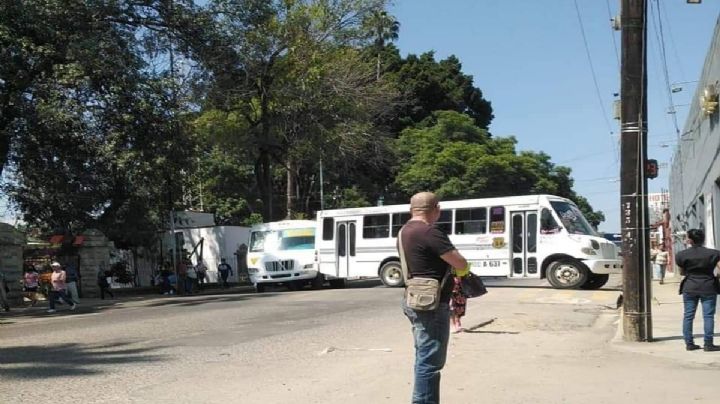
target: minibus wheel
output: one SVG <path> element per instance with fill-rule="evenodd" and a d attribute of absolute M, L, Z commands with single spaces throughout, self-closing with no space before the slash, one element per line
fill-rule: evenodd
<path fill-rule="evenodd" d="M 563 258 L 553 262 L 548 266 L 546 274 L 548 282 L 555 288 L 560 289 L 573 289 L 581 287 L 588 280 L 589 272 L 583 264 L 576 260 L 569 258 Z"/>
<path fill-rule="evenodd" d="M 590 274 L 589 278 L 584 284 L 580 286 L 581 289 L 588 290 L 594 290 L 599 289 L 606 284 L 609 280 L 609 274 Z"/>
<path fill-rule="evenodd" d="M 400 262 L 396 261 L 388 261 L 381 267 L 379 272 L 379 276 L 383 284 L 388 287 L 400 287 L 404 285 L 404 278 L 402 272 L 402 268 Z"/>
<path fill-rule="evenodd" d="M 324 282 L 325 280 L 323 274 L 319 273 L 318 273 L 316 277 L 311 281 L 311 288 L 314 290 L 319 290 L 323 288 Z"/>

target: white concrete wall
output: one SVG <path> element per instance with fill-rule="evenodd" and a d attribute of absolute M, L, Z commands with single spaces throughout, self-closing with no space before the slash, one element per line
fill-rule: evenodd
<path fill-rule="evenodd" d="M 194 246 L 202 239 L 204 239 L 203 253 L 203 260 L 208 269 L 208 282 L 217 282 L 218 278 L 217 266 L 220 264 L 222 258 L 226 259 L 233 269 L 233 274 L 228 280 L 232 282 L 238 282 L 238 263 L 235 254 L 241 244 L 248 244 L 250 229 L 249 227 L 234 226 L 214 226 L 189 229 L 178 229 L 177 232 L 182 232 L 185 243 L 183 248 L 191 252 Z M 172 239 L 171 239 L 168 232 L 163 238 L 163 242 L 166 252 Z M 192 259 L 193 264 L 198 264 L 194 255 Z"/>
<path fill-rule="evenodd" d="M 720 19 L 718 19 L 713 38 L 689 111 L 688 117 L 677 145 L 671 168 L 669 184 L 670 190 L 670 199 L 671 227 L 673 232 L 684 231 L 693 228 L 704 228 L 707 236 L 706 245 L 712 247 L 720 246 L 720 186 L 716 183 L 720 181 L 720 115 L 718 111 L 709 116 L 704 114 L 700 105 L 700 98 L 706 85 L 716 85 L 720 90 Z M 676 247 L 680 246 L 681 239 L 676 238 Z"/>

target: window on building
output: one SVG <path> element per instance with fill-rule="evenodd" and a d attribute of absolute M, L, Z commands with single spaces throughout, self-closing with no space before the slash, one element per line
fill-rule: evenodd
<path fill-rule="evenodd" d="M 455 213 L 455 234 L 485 234 L 487 231 L 487 208 L 473 208 L 471 209 L 457 209 Z"/>
<path fill-rule="evenodd" d="M 381 214 L 379 215 L 368 215 L 363 217 L 363 238 L 367 239 L 378 238 L 387 238 L 390 234 L 390 214 Z"/>

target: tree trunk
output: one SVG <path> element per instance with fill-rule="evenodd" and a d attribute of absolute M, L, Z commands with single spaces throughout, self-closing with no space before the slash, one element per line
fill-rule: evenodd
<path fill-rule="evenodd" d="M 379 81 L 380 79 L 380 73 L 381 63 L 380 59 L 381 57 L 380 53 L 377 54 L 376 69 L 376 80 Z"/>
<path fill-rule="evenodd" d="M 272 221 L 272 217 L 273 213 L 272 204 L 273 195 L 272 184 L 271 161 L 269 152 L 264 148 L 260 148 L 260 155 L 255 166 L 256 170 L 255 174 L 258 187 L 260 191 L 263 203 L 262 211 L 263 219 L 266 222 Z"/>
<path fill-rule="evenodd" d="M 287 164 L 287 184 L 286 191 L 287 189 L 286 210 L 286 219 L 290 220 L 293 218 L 295 211 L 295 201 L 297 200 L 297 196 L 296 192 L 297 188 L 296 183 L 296 179 L 294 173 L 294 163 L 292 159 L 288 157 Z"/>

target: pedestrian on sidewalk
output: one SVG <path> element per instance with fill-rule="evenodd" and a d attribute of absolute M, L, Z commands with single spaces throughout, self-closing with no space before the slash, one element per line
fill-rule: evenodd
<path fill-rule="evenodd" d="M 204 285 L 206 280 L 207 268 L 203 262 L 199 261 L 195 269 L 197 273 L 197 279 L 199 291 L 204 289 Z"/>
<path fill-rule="evenodd" d="M 692 229 L 687 232 L 685 243 L 690 247 L 676 254 L 676 263 L 681 275 L 684 275 L 679 291 L 683 296 L 684 309 L 683 328 L 683 335 L 687 350 L 696 350 L 701 348 L 694 343 L 693 332 L 693 323 L 698 304 L 701 303 L 702 307 L 704 327 L 704 351 L 719 351 L 720 347 L 715 345 L 713 340 L 714 332 L 714 318 L 716 310 L 717 298 L 719 284 L 715 274 L 715 268 L 720 264 L 720 251 L 703 247 L 705 239 L 704 231 L 700 229 Z"/>
<path fill-rule="evenodd" d="M 110 284 L 107 279 L 112 275 L 108 271 L 104 271 L 102 268 L 98 270 L 97 283 L 100 289 L 101 300 L 105 299 L 106 292 L 110 297 L 110 298 L 114 299 L 114 295 L 110 289 Z"/>
<path fill-rule="evenodd" d="M 67 294 L 70 299 L 76 304 L 80 303 L 79 295 L 77 285 L 78 279 L 79 281 L 78 270 L 74 264 L 70 263 L 71 264 L 66 265 L 64 269 L 66 273 L 66 278 Z"/>
<path fill-rule="evenodd" d="M 669 255 L 665 248 L 664 244 L 660 244 L 657 252 L 656 253 L 654 263 L 655 263 L 656 277 L 659 281 L 659 284 L 664 284 L 666 269 L 669 259 Z"/>
<path fill-rule="evenodd" d="M 440 402 L 440 373 L 446 361 L 450 327 L 450 314 L 449 303 L 454 283 L 446 281 L 453 275 L 453 268 L 456 276 L 465 276 L 469 271 L 468 263 L 453 245 L 446 234 L 435 225 L 440 215 L 439 199 L 431 192 L 421 192 L 413 196 L 410 201 L 411 218 L 402 228 L 399 237 L 398 249 L 403 260 L 403 266 L 407 268 L 408 278 L 430 278 L 438 280 L 441 285 L 439 305 L 433 310 L 418 310 L 408 307 L 407 301 L 403 298 L 403 310 L 412 325 L 415 350 L 414 383 L 412 398 L 412 404 L 432 404 Z"/>
<path fill-rule="evenodd" d="M 181 259 L 177 264 L 177 273 L 179 278 L 177 288 L 176 290 L 178 294 L 185 293 L 187 292 L 187 265 L 185 260 Z"/>
<path fill-rule="evenodd" d="M 186 276 L 185 289 L 185 293 L 189 295 L 193 294 L 193 290 L 195 285 L 197 281 L 197 273 L 195 268 L 189 260 L 186 263 Z"/>
<path fill-rule="evenodd" d="M 54 313 L 56 301 L 62 300 L 62 301 L 70 306 L 70 310 L 75 310 L 76 306 L 74 302 L 66 295 L 66 273 L 62 268 L 61 264 L 57 262 L 53 262 L 51 265 L 53 272 L 51 276 L 51 287 L 50 294 L 48 299 L 49 305 L 48 313 Z"/>
<path fill-rule="evenodd" d="M 9 293 L 9 287 L 7 286 L 7 282 L 6 275 L 0 270 L 0 303 L 5 312 L 9 312 L 10 310 L 9 302 L 7 296 L 8 291 Z"/>
<path fill-rule="evenodd" d="M 453 282 L 454 284 L 450 303 L 451 317 L 451 321 L 453 328 L 453 333 L 459 333 L 464 331 L 461 322 L 461 318 L 466 314 L 466 305 L 467 299 L 463 293 L 462 288 L 462 278 L 453 275 Z"/>
<path fill-rule="evenodd" d="M 37 270 L 34 265 L 29 265 L 31 266 L 27 267 L 23 276 L 23 287 L 24 297 L 31 301 L 31 306 L 35 306 L 38 300 L 37 296 L 39 285 L 39 274 Z"/>
<path fill-rule="evenodd" d="M 232 275 L 232 267 L 228 264 L 227 263 L 225 258 L 221 258 L 221 262 L 218 266 L 218 271 L 220 275 L 221 284 L 223 288 L 227 288 L 229 286 L 227 280 L 229 275 Z"/>

